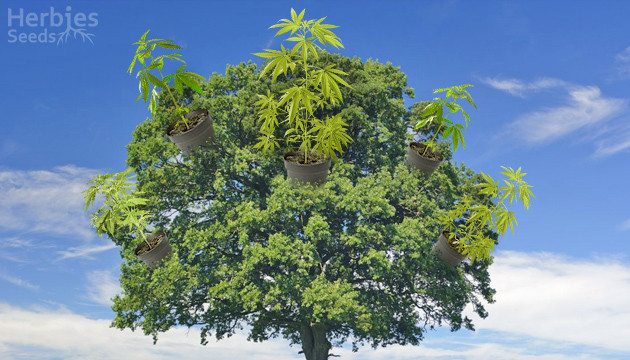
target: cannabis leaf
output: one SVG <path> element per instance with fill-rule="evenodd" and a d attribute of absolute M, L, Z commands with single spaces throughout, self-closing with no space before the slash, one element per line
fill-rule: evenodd
<path fill-rule="evenodd" d="M 305 9 L 298 14 L 291 8 L 291 19 L 283 19 L 269 28 L 280 28 L 274 36 L 290 33 L 286 41 L 296 43 L 288 50 L 282 43 L 280 50 L 264 49 L 265 52 L 253 54 L 268 60 L 260 74 L 261 78 L 270 72 L 274 83 L 279 75 L 290 76 L 299 65 L 304 72 L 303 78 L 292 77 L 292 86 L 282 91 L 278 101 L 268 90 L 267 95 L 259 95 L 259 100 L 253 104 L 259 107 L 258 114 L 261 134 L 255 147 L 265 152 L 275 150 L 278 146 L 278 141 L 274 134 L 276 127 L 285 120 L 291 127 L 283 136 L 287 144 L 296 144 L 307 160 L 312 150 L 328 158 L 337 159 L 337 153 L 343 153 L 343 148 L 353 140 L 346 133 L 346 125 L 339 114 L 322 120 L 316 118 L 314 112 L 318 107 L 323 108 L 330 105 L 334 106 L 343 102 L 341 86 L 351 87 L 343 78 L 347 74 L 331 65 L 313 69 L 308 64 L 309 56 L 318 59 L 318 52 L 327 45 L 343 48 L 340 38 L 330 30 L 338 26 L 322 23 L 325 18 L 317 20 L 303 20 Z M 281 122 L 278 118 L 286 119 Z"/>

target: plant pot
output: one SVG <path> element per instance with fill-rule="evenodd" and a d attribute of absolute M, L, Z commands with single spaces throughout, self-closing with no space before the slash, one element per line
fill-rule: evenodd
<path fill-rule="evenodd" d="M 138 253 L 146 243 L 144 241 L 135 248 L 134 253 L 151 269 L 155 269 L 159 263 L 161 261 L 172 254 L 172 249 L 165 233 L 163 232 L 159 232 L 150 236 L 147 241 L 151 242 L 155 238 L 159 236 L 164 236 L 158 244 L 157 244 L 150 250 L 141 254 Z"/>
<path fill-rule="evenodd" d="M 415 142 L 411 142 L 408 147 L 407 158 L 406 162 L 408 166 L 412 166 L 416 168 L 429 177 L 435 170 L 443 160 L 443 156 L 437 151 L 433 152 L 429 149 L 428 151 L 437 159 L 432 159 L 426 158 L 419 154 L 414 147 L 421 148 L 421 151 L 424 151 L 425 145 Z"/>
<path fill-rule="evenodd" d="M 448 241 L 448 233 L 444 231 L 440 235 L 437 242 L 434 245 L 430 253 L 441 259 L 446 263 L 452 266 L 456 266 L 464 260 L 466 256 L 462 254 L 451 246 Z"/>
<path fill-rule="evenodd" d="M 298 153 L 290 152 L 284 155 L 284 164 L 287 171 L 287 177 L 291 182 L 292 184 L 305 183 L 309 183 L 315 185 L 323 184 L 327 178 L 331 163 L 330 159 L 320 162 L 312 164 L 302 164 L 287 160 L 287 156 L 294 156 Z"/>
<path fill-rule="evenodd" d="M 185 132 L 174 135 L 170 135 L 178 121 L 171 124 L 167 129 L 166 134 L 172 142 L 176 144 L 183 154 L 188 155 L 192 150 L 198 146 L 205 146 L 214 141 L 215 136 L 214 132 L 212 119 L 209 115 L 208 110 L 201 109 L 190 112 L 184 116 L 187 120 L 201 115 L 205 117 L 191 129 Z"/>

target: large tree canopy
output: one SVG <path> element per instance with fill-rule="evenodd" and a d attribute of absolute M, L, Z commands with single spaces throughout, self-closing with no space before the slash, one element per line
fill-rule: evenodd
<path fill-rule="evenodd" d="M 487 315 L 480 300 L 491 302 L 494 292 L 489 283 L 488 261 L 451 268 L 429 254 L 441 231 L 437 217 L 452 206 L 456 197 L 472 192 L 477 175 L 465 167 L 446 160 L 429 179 L 404 165 L 410 123 L 417 121 L 418 105 L 406 109 L 403 96 L 414 97 L 401 70 L 393 65 L 322 53 L 318 66 L 333 63 L 347 74 L 353 89 L 343 89 L 344 103 L 328 111 L 342 114 L 354 141 L 334 165 L 323 187 L 292 186 L 286 181 L 281 151 L 267 156 L 252 148 L 258 135 L 255 95 L 286 88 L 287 84 L 281 75 L 273 85 L 268 77 L 260 78 L 256 65 L 250 62 L 227 67 L 225 75 L 213 74 L 203 88 L 205 97 L 189 92 L 186 99 L 191 109 L 208 108 L 214 121 L 217 146 L 195 150 L 190 156 L 180 157 L 177 147 L 164 137 L 164 131 L 174 118 L 167 107 L 169 99 L 163 98 L 155 116 L 138 125 L 128 146 L 128 164 L 138 173 L 138 186 L 149 198 L 154 227 L 166 231 L 175 254 L 152 272 L 132 254 L 138 241 L 120 232 L 113 240 L 122 246 L 121 294 L 114 299 L 115 327 L 139 329 L 154 336 L 176 325 L 201 326 L 203 344 L 211 334 L 220 339 L 244 328 L 256 342 L 279 336 L 301 345 L 307 359 L 328 359 L 332 345 L 351 340 L 355 349 L 360 345 L 419 344 L 425 331 L 445 322 L 455 331 L 463 326 L 473 330 L 472 321 L 461 314 L 469 303 L 482 318 Z M 442 144 L 439 150 L 451 160 L 448 144 Z"/>

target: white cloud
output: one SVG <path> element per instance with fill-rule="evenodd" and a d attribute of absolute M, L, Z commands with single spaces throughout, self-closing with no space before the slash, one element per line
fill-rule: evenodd
<path fill-rule="evenodd" d="M 0 191 L 2 198 L 0 205 L 0 229 L 48 234 L 65 236 L 70 235 L 86 239 L 92 237 L 92 232 L 89 228 L 89 218 L 82 209 L 83 201 L 81 192 L 86 188 L 86 181 L 97 171 L 89 169 L 72 166 L 55 167 L 52 171 L 45 170 L 27 171 L 0 171 Z"/>
<path fill-rule="evenodd" d="M 581 129 L 597 124 L 599 127 L 591 127 L 588 134 L 580 134 L 581 139 L 595 142 L 596 148 L 594 156 L 599 157 L 610 156 L 630 149 L 630 130 L 623 120 L 612 120 L 618 115 L 624 112 L 627 108 L 628 100 L 603 96 L 598 86 L 575 86 L 563 80 L 552 78 L 540 78 L 529 83 L 513 78 L 487 77 L 479 80 L 496 89 L 524 98 L 527 93 L 553 88 L 560 88 L 558 92 L 567 94 L 565 103 L 559 106 L 538 110 L 522 115 L 506 127 L 507 132 L 533 145 L 547 143 L 562 137 L 576 132 Z M 617 55 L 617 60 L 628 62 L 630 75 L 630 46 L 622 53 Z M 612 123 L 612 127 L 603 127 L 603 123 Z"/>
<path fill-rule="evenodd" d="M 82 359 L 120 359 L 139 360 L 150 359 L 157 360 L 210 358 L 215 359 L 234 359 L 236 354 L 238 359 L 283 360 L 304 358 L 297 355 L 298 347 L 290 348 L 286 342 L 278 340 L 271 341 L 264 344 L 247 342 L 245 335 L 238 334 L 218 342 L 212 341 L 206 346 L 200 346 L 200 332 L 196 329 L 176 328 L 160 335 L 158 343 L 154 346 L 150 337 L 143 335 L 141 331 L 133 332 L 129 330 L 122 331 L 110 328 L 110 321 L 101 319 L 95 320 L 64 310 L 49 310 L 38 308 L 27 309 L 0 303 L 0 358 L 8 360 L 61 358 L 69 360 Z"/>
<path fill-rule="evenodd" d="M 0 272 L 0 279 L 20 287 L 30 290 L 38 290 L 40 286 L 32 284 L 29 282 L 20 278 L 14 277 Z"/>
<path fill-rule="evenodd" d="M 394 359 L 453 359 L 480 360 L 484 359 L 535 360 L 601 360 L 630 358 L 630 345 L 623 337 L 630 325 L 630 265 L 606 260 L 576 260 L 545 253 L 529 253 L 502 251 L 498 253 L 490 270 L 493 287 L 497 288 L 496 303 L 486 306 L 490 314 L 486 320 L 476 319 L 477 332 L 460 331 L 452 334 L 446 331 L 428 332 L 421 346 L 390 346 L 373 350 L 366 346 L 357 353 L 352 353 L 347 347 L 334 349 L 333 353 L 340 355 L 345 359 L 387 360 Z M 64 310 L 50 310 L 18 307 L 0 303 L 0 358 L 9 360 L 25 358 L 104 359 L 170 359 L 175 357 L 187 359 L 211 357 L 216 360 L 229 359 L 303 359 L 298 346 L 290 347 L 285 340 L 277 339 L 261 344 L 247 341 L 243 332 L 205 347 L 199 345 L 199 329 L 175 328 L 160 336 L 157 345 L 153 346 L 150 338 L 127 330 L 121 331 L 109 328 L 110 320 L 95 320 Z M 94 272 L 89 275 L 92 285 L 102 282 L 105 286 L 92 290 L 93 298 L 101 301 L 114 291 L 112 275 L 106 272 Z"/>
<path fill-rule="evenodd" d="M 90 259 L 94 258 L 90 255 L 97 253 L 109 250 L 116 247 L 116 245 L 110 242 L 103 245 L 88 245 L 76 247 L 71 247 L 66 250 L 58 251 L 61 256 L 56 261 L 72 258 L 76 258 L 81 257 Z"/>
<path fill-rule="evenodd" d="M 500 360 L 610 360 L 611 357 L 592 354 L 566 354 L 567 349 L 552 349 L 540 348 L 539 344 L 520 341 L 514 344 L 505 345 L 495 342 L 501 339 L 487 339 L 489 342 L 453 341 L 440 341 L 424 340 L 425 344 L 417 347 L 396 345 L 374 350 L 370 349 L 364 349 L 354 354 L 348 351 L 334 353 L 341 355 L 343 359 L 380 360 L 400 360 L 439 359 L 448 360 L 452 359 L 479 360 L 495 359 Z"/>
<path fill-rule="evenodd" d="M 623 230 L 630 230 L 630 218 L 628 219 L 621 224 L 620 229 Z"/>
<path fill-rule="evenodd" d="M 541 78 L 529 83 L 524 83 L 523 81 L 516 79 L 502 79 L 497 77 L 493 78 L 486 77 L 488 78 L 481 78 L 480 81 L 496 89 L 504 91 L 517 96 L 523 97 L 526 92 L 532 92 L 550 88 L 565 86 L 568 84 L 560 79 L 550 78 Z"/>
<path fill-rule="evenodd" d="M 95 303 L 110 307 L 112 303 L 111 299 L 117 294 L 121 293 L 121 289 L 117 278 L 109 271 L 93 271 L 87 274 L 88 284 L 88 288 L 87 295 L 89 299 Z"/>
<path fill-rule="evenodd" d="M 564 343 L 571 343 L 624 352 L 630 356 L 630 342 L 624 340 L 630 325 L 630 266 L 614 261 L 577 261 L 546 253 L 534 254 L 511 252 L 501 252 L 490 269 L 492 284 L 497 289 L 496 304 L 488 305 L 489 317 L 482 321 L 477 321 L 477 328 L 530 336 L 536 338 Z"/>
<path fill-rule="evenodd" d="M 87 181 L 98 171 L 90 169 L 68 165 L 46 170 L 22 171 L 9 170 L 0 172 L 0 191 L 3 195 L 0 205 L 0 230 L 4 230 L 11 234 L 0 246 L 24 252 L 59 246 L 50 242 L 34 241 L 24 234 L 40 234 L 37 238 L 42 238 L 41 234 L 66 238 L 67 242 L 62 247 L 70 245 L 77 241 L 81 243 L 56 252 L 60 255 L 57 260 L 76 258 L 92 258 L 91 255 L 112 249 L 116 246 L 106 238 L 101 239 L 96 237 L 89 223 L 89 217 L 83 209 L 83 196 L 81 192 L 87 188 Z M 20 257 L 7 253 L 0 257 L 19 262 Z M 97 244 L 91 241 L 97 239 Z"/>
<path fill-rule="evenodd" d="M 510 130 L 515 134 L 530 143 L 537 144 L 551 141 L 574 132 L 582 128 L 608 121 L 626 109 L 627 101 L 623 99 L 609 98 L 602 96 L 600 89 L 594 86 L 576 86 L 568 89 L 569 97 L 566 105 L 533 112 L 519 117 L 516 121 L 509 125 Z"/>
<path fill-rule="evenodd" d="M 514 79 L 500 79 L 486 78 L 481 80 L 482 82 L 487 84 L 496 89 L 508 92 L 508 93 L 516 95 L 517 94 L 521 94 L 525 88 L 525 85 L 520 80 Z"/>

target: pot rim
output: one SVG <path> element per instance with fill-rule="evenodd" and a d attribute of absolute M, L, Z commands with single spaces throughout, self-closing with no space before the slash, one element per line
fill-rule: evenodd
<path fill-rule="evenodd" d="M 434 151 L 430 149 L 429 150 L 433 153 L 437 155 L 442 159 L 438 160 L 427 158 L 423 156 L 416 151 L 410 146 L 413 144 L 426 147 L 427 146 L 423 143 L 413 141 L 408 144 L 408 148 L 412 150 L 419 156 L 423 159 L 434 162 L 440 162 L 444 161 L 444 156 L 437 150 Z"/>
<path fill-rule="evenodd" d="M 283 159 L 284 161 L 292 164 L 298 166 L 307 167 L 311 166 L 315 166 L 328 163 L 331 162 L 331 159 L 325 159 L 325 160 L 314 163 L 307 164 L 303 164 L 289 160 L 287 160 L 287 156 L 297 154 L 299 153 L 296 151 L 291 151 L 289 152 L 288 152 L 283 155 Z"/>
<path fill-rule="evenodd" d="M 198 109 L 188 113 L 184 116 L 187 120 L 194 115 L 198 115 L 200 113 L 204 113 L 205 116 L 200 122 L 190 129 L 184 132 L 178 134 L 172 135 L 170 133 L 178 122 L 179 120 L 173 121 L 168 127 L 166 131 L 166 135 L 170 137 L 178 137 L 183 136 L 189 133 L 200 126 L 208 119 L 212 120 L 209 115 L 209 111 L 206 109 Z"/>
<path fill-rule="evenodd" d="M 147 239 L 147 240 L 151 239 L 160 235 L 164 235 L 162 239 L 151 249 L 148 251 L 143 254 L 145 254 L 149 253 L 155 250 L 156 247 L 164 241 L 164 239 L 167 239 L 166 233 L 162 231 L 150 235 Z M 144 241 L 141 241 L 136 247 L 134 251 L 134 255 L 139 256 L 138 252 L 144 243 Z"/>

